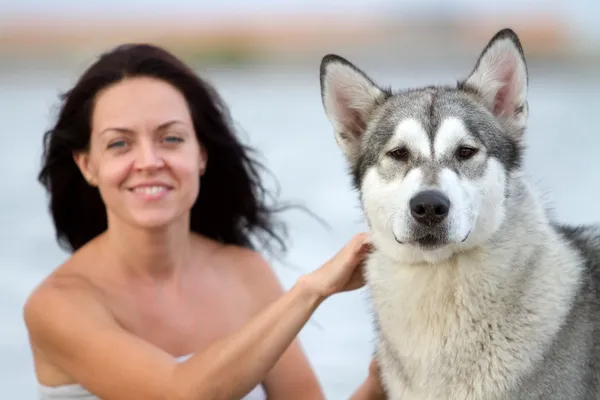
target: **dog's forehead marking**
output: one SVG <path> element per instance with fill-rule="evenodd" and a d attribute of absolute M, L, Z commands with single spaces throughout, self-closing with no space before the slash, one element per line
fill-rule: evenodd
<path fill-rule="evenodd" d="M 388 150 L 391 150 L 399 145 L 406 145 L 410 150 L 419 153 L 420 157 L 431 158 L 431 144 L 429 136 L 421 122 L 413 118 L 408 118 L 400 121 L 395 128 L 394 133 L 389 142 L 389 146 Z"/>
<path fill-rule="evenodd" d="M 458 144 L 464 142 L 469 135 L 468 130 L 464 123 L 461 119 L 454 117 L 447 117 L 442 120 L 434 136 L 434 141 L 433 145 L 434 153 L 438 158 L 443 156 L 448 153 L 454 151 Z"/>

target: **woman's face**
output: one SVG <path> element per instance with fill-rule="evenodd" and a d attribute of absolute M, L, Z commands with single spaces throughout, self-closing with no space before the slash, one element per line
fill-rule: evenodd
<path fill-rule="evenodd" d="M 117 219 L 140 227 L 154 228 L 166 225 L 188 215 L 199 193 L 200 178 L 206 166 L 206 155 L 197 139 L 186 100 L 176 88 L 161 80 L 145 77 L 125 79 L 105 89 L 97 94 L 91 122 L 90 152 L 75 154 L 75 160 L 87 181 L 98 188 L 106 207 L 109 220 Z"/>

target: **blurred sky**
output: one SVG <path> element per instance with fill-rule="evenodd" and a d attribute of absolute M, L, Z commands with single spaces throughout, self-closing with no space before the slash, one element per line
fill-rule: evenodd
<path fill-rule="evenodd" d="M 131 11 L 152 13 L 163 12 L 177 14 L 187 11 L 210 14 L 228 14 L 232 15 L 277 10 L 300 12 L 334 11 L 359 12 L 365 11 L 382 12 L 393 10 L 399 13 L 405 12 L 410 13 L 419 12 L 432 13 L 441 12 L 445 13 L 492 12 L 527 10 L 554 10 L 567 13 L 571 15 L 599 19 L 600 17 L 595 11 L 600 11 L 600 2 L 596 0 L 579 0 L 575 1 L 565 0 L 467 0 L 217 0 L 103 0 L 88 0 L 80 2 L 74 2 L 70 0 L 0 0 L 0 9 L 4 17 L 10 17 L 22 13 L 38 13 L 59 15 L 85 13 L 100 13 L 100 15 L 115 16 L 116 11 Z M 122 15 L 128 17 L 133 15 Z"/>
<path fill-rule="evenodd" d="M 276 11 L 300 13 L 330 12 L 349 13 L 393 13 L 401 17 L 408 17 L 416 15 L 465 15 L 483 13 L 495 15 L 506 12 L 517 13 L 521 11 L 553 13 L 566 19 L 574 34 L 600 38 L 600 1 L 596 0 L 427 0 L 216 0 L 87 0 L 79 2 L 68 0 L 0 0 L 0 21 L 22 17 L 27 15 L 68 17 L 91 16 L 99 19 L 108 18 L 129 18 L 154 16 L 163 17 L 182 15 L 190 16 L 195 14 L 199 17 L 222 16 L 236 16 Z"/>

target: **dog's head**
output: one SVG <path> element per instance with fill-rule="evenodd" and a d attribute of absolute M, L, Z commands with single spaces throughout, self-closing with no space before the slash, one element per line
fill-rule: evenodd
<path fill-rule="evenodd" d="M 456 252 L 484 242 L 498 229 L 504 219 L 507 184 L 512 173 L 520 170 L 523 147 L 522 143 L 528 112 L 526 99 L 528 75 L 522 48 L 517 35 L 509 28 L 497 33 L 484 49 L 470 75 L 453 87 L 432 86 L 393 93 L 379 86 L 358 68 L 339 56 L 327 55 L 322 59 L 320 74 L 322 98 L 326 114 L 334 128 L 336 140 L 346 156 L 351 169 L 355 186 L 359 189 L 363 207 L 376 244 L 388 254 L 408 262 L 435 262 L 449 257 Z"/>

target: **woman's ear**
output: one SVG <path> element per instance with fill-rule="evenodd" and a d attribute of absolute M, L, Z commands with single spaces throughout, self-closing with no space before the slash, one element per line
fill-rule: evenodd
<path fill-rule="evenodd" d="M 205 172 L 208 159 L 208 155 L 204 146 L 200 144 L 200 151 L 199 170 L 200 176 L 204 175 Z"/>
<path fill-rule="evenodd" d="M 77 152 L 73 153 L 73 157 L 74 161 L 78 167 L 84 178 L 90 185 L 95 186 L 96 184 L 95 174 L 90 166 L 90 156 L 88 152 Z"/>

